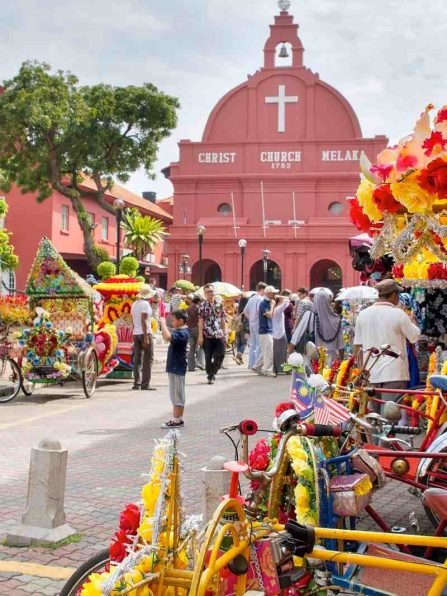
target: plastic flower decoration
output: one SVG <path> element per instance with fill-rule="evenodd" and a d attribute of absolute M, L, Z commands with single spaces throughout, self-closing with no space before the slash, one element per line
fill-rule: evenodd
<path fill-rule="evenodd" d="M 284 372 L 288 372 L 292 371 L 299 372 L 303 373 L 305 369 L 303 356 L 297 352 L 293 352 L 288 356 L 287 363 L 283 364 L 282 368 L 283 368 Z"/>

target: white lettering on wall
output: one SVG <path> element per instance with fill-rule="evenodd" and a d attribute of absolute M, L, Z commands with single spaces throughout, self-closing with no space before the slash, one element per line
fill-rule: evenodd
<path fill-rule="evenodd" d="M 237 152 L 211 152 L 209 153 L 198 153 L 198 162 L 202 164 L 232 164 L 236 162 Z"/>
<path fill-rule="evenodd" d="M 359 150 L 322 150 L 322 161 L 344 162 L 345 161 L 359 161 Z"/>
<path fill-rule="evenodd" d="M 290 169 L 292 163 L 301 162 L 301 151 L 264 151 L 260 153 L 260 161 L 263 163 L 267 163 L 271 164 L 271 169 Z"/>

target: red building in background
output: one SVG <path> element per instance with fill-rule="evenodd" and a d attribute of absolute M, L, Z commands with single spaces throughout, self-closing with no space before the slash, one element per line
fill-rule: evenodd
<path fill-rule="evenodd" d="M 210 115 L 201 142 L 182 140 L 179 144 L 180 158 L 164 171 L 174 185 L 174 222 L 170 229 L 169 248 L 169 284 L 178 277 L 187 253 L 193 283 L 199 283 L 199 259 L 198 226 L 204 226 L 202 270 L 204 282 L 222 279 L 249 288 L 263 278 L 263 254 L 268 255 L 268 281 L 282 287 L 321 286 L 339 287 L 356 283 L 358 275 L 352 270 L 347 239 L 356 233 L 349 220 L 345 198 L 354 194 L 359 180 L 359 160 L 362 150 L 372 159 L 386 145 L 387 137 L 363 138 L 356 114 L 346 99 L 303 64 L 304 49 L 298 35 L 298 26 L 286 9 L 275 20 L 264 48 L 264 66 L 240 85 L 227 93 L 218 103 Z M 239 240 L 246 240 L 244 279 Z M 289 2 L 282 0 L 279 6 L 288 8 Z"/>
<path fill-rule="evenodd" d="M 40 205 L 36 201 L 36 196 L 32 194 L 23 195 L 18 188 L 13 188 L 7 195 L 9 210 L 6 220 L 5 227 L 13 233 L 12 243 L 20 260 L 19 268 L 13 275 L 3 271 L 3 280 L 6 286 L 10 287 L 15 284 L 16 289 L 24 290 L 28 274 L 35 256 L 38 243 L 43 236 L 48 237 L 54 244 L 69 266 L 84 277 L 92 272 L 87 262 L 83 249 L 83 236 L 74 211 L 69 200 L 56 191 Z M 106 250 L 112 258 L 116 257 L 116 244 L 117 234 L 116 219 L 113 215 L 101 209 L 99 205 L 90 199 L 83 199 L 83 203 L 89 216 L 96 244 Z M 172 221 L 172 215 L 155 203 L 155 193 L 144 193 L 145 199 L 116 184 L 106 197 L 112 205 L 115 199 L 123 200 L 126 208 L 136 207 L 144 215 L 149 215 L 163 221 L 168 228 Z M 155 277 L 161 287 L 165 287 L 167 282 L 167 260 L 164 243 L 160 243 L 145 265 L 146 273 Z M 95 190 L 94 184 L 87 179 L 82 185 Z M 131 252 L 122 245 L 120 252 L 121 256 Z"/>

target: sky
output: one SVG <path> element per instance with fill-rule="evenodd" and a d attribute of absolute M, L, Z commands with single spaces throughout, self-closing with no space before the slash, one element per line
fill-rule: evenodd
<path fill-rule="evenodd" d="M 160 147 L 158 161 L 155 165 L 156 179 L 151 181 L 143 171 L 136 172 L 126 186 L 137 193 L 152 190 L 161 198 L 172 195 L 172 186 L 159 171 L 178 158 L 177 142 L 182 139 L 200 140 L 209 114 L 220 98 L 263 64 L 262 50 L 269 33 L 268 26 L 279 11 L 275 0 L 81 0 L 1 0 L 0 39 L 0 81 L 14 76 L 23 61 L 31 59 L 48 62 L 56 68 L 71 71 L 86 85 L 101 82 L 117 85 L 136 85 L 149 81 L 166 93 L 178 97 L 181 104 L 178 127 Z M 291 0 L 290 12 L 300 25 L 299 34 L 305 48 L 305 65 L 342 93 L 352 105 L 358 115 L 364 136 L 387 135 L 393 142 L 410 133 L 417 117 L 429 102 L 439 106 L 447 102 L 447 78 L 445 66 L 447 51 L 447 0 Z"/>

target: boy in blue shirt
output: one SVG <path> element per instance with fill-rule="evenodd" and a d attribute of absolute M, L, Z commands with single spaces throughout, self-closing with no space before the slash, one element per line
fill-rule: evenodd
<path fill-rule="evenodd" d="M 173 418 L 162 424 L 162 428 L 179 428 L 184 426 L 183 416 L 185 403 L 185 378 L 187 367 L 187 348 L 189 336 L 189 331 L 186 325 L 187 315 L 183 310 L 175 310 L 172 314 L 172 322 L 173 330 L 169 331 L 166 325 L 165 318 L 160 317 L 160 323 L 162 334 L 164 340 L 170 342 L 167 358 L 166 371 L 168 373 L 170 398 L 173 405 Z"/>

